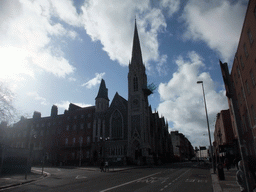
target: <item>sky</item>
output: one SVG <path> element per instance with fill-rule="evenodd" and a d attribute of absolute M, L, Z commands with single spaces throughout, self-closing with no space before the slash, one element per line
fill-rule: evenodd
<path fill-rule="evenodd" d="M 15 94 L 14 105 L 20 114 L 28 118 L 32 117 L 34 111 L 41 112 L 42 117 L 49 116 L 52 105 L 57 105 L 59 114 L 63 114 L 70 102 L 83 107 L 94 105 L 101 79 L 105 80 L 109 93 L 109 99 L 112 100 L 117 91 L 123 98 L 128 99 L 128 67 L 131 56 L 135 18 L 137 25 L 142 52 L 142 56 L 147 70 L 148 84 L 154 83 L 156 87 L 155 93 L 149 96 L 149 103 L 154 111 L 158 112 L 160 117 L 164 116 L 169 126 L 169 131 L 178 131 L 186 136 L 193 146 L 208 146 L 209 142 L 202 87 L 197 81 L 203 81 L 209 120 L 212 142 L 216 116 L 221 110 L 228 109 L 228 105 L 218 60 L 228 63 L 231 68 L 238 43 L 246 11 L 248 0 L 139 0 L 129 0 L 123 1 L 109 0 L 0 0 L 0 81 Z"/>

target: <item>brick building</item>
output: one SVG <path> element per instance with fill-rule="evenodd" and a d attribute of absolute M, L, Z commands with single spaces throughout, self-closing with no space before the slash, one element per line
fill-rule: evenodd
<path fill-rule="evenodd" d="M 232 68 L 230 74 L 226 63 L 225 65 L 221 63 L 221 67 L 224 81 L 228 98 L 232 124 L 234 136 L 237 140 L 238 137 L 237 128 L 240 134 L 242 143 L 246 148 L 246 155 L 251 155 L 255 156 L 255 152 L 256 124 L 256 99 L 255 101 L 256 93 L 256 83 L 255 79 L 256 75 L 256 46 L 254 42 L 256 39 L 256 0 L 249 0 L 248 7 L 246 13 L 236 54 L 233 63 Z"/>
<path fill-rule="evenodd" d="M 217 155 L 217 159 L 218 161 L 218 156 L 230 156 L 231 160 L 233 158 L 239 153 L 238 148 L 238 142 L 234 135 L 230 115 L 230 111 L 229 109 L 227 110 L 223 110 L 219 113 L 217 114 L 216 118 L 214 134 L 214 154 Z"/>
<path fill-rule="evenodd" d="M 179 161 L 190 160 L 193 156 L 194 158 L 194 151 L 193 147 L 190 142 L 183 134 L 178 132 L 179 131 L 171 131 L 171 136 L 173 147 L 173 151 L 175 159 L 175 161 Z"/>

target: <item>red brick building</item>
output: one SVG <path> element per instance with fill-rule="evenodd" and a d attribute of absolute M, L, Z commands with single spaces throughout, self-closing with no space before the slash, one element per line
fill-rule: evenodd
<path fill-rule="evenodd" d="M 246 155 L 251 155 L 255 156 L 256 120 L 256 78 L 256 43 L 255 45 L 256 37 L 256 0 L 249 0 L 248 7 L 246 13 L 236 54 L 233 63 L 232 68 L 230 74 L 227 65 L 221 64 L 224 81 L 226 87 L 227 95 L 229 101 L 229 105 L 234 136 L 236 138 L 238 138 L 237 128 L 239 130 L 242 143 L 246 148 Z M 234 111 L 237 110 L 237 120 L 235 121 Z"/>
<path fill-rule="evenodd" d="M 237 138 L 236 140 L 233 131 L 232 123 L 231 122 L 230 111 L 229 109 L 227 110 L 223 110 L 219 113 L 217 114 L 216 118 L 214 136 L 214 144 L 215 154 L 217 154 L 217 156 L 225 156 L 227 155 L 235 157 L 238 152 Z"/>

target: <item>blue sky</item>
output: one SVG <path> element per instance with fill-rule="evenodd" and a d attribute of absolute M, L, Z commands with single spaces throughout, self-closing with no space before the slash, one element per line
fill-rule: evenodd
<path fill-rule="evenodd" d="M 146 66 L 149 83 L 154 83 L 157 87 L 153 95 L 149 97 L 151 107 L 168 120 L 170 131 L 177 130 L 185 135 L 194 146 L 209 145 L 202 92 L 202 87 L 196 83 L 199 79 L 204 81 L 211 133 L 213 134 L 216 114 L 222 110 L 228 108 L 227 102 L 219 65 L 219 59 L 232 65 L 234 55 L 236 51 L 248 2 L 244 0 L 189 0 L 185 1 L 177 0 L 129 0 L 125 1 L 107 0 L 87 0 L 83 1 L 59 0 L 37 0 L 33 1 L 25 0 L 2 0 L 0 4 L 0 59 L 1 65 L 0 80 L 15 93 L 14 105 L 22 116 L 31 117 L 34 111 L 40 111 L 43 117 L 50 115 L 51 105 L 56 104 L 61 115 L 71 102 L 83 107 L 85 106 L 94 105 L 101 78 L 105 79 L 111 101 L 116 92 L 128 100 L 128 89 L 127 85 L 128 65 L 131 58 L 131 54 L 135 17 L 136 17 L 143 58 Z"/>

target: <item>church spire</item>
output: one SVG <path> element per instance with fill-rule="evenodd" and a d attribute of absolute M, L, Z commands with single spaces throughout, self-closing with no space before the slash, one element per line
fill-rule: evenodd
<path fill-rule="evenodd" d="M 96 98 L 94 99 L 103 98 L 109 101 L 108 94 L 108 89 L 106 87 L 105 82 L 102 78 L 101 82 L 98 94 Z"/>
<path fill-rule="evenodd" d="M 135 23 L 134 36 L 133 43 L 132 54 L 131 65 L 135 65 L 133 64 L 139 65 L 143 65 L 142 56 L 140 44 L 137 28 L 136 20 L 135 18 Z"/>

